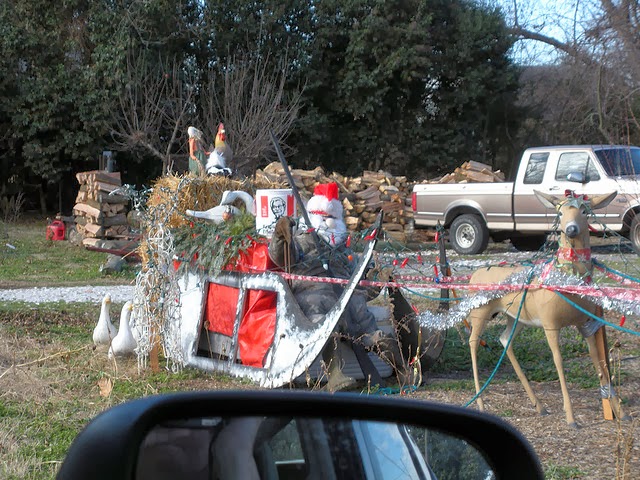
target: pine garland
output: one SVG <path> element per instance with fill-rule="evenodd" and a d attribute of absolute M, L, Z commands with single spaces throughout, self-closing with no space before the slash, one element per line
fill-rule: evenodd
<path fill-rule="evenodd" d="M 193 219 L 189 224 L 173 228 L 176 255 L 180 258 L 181 262 L 177 273 L 181 275 L 191 268 L 201 269 L 211 275 L 217 275 L 229 264 L 243 252 L 250 248 L 256 240 L 265 238 L 258 234 L 255 227 L 255 217 L 247 212 L 239 215 L 235 215 L 228 221 L 217 224 L 203 219 Z"/>

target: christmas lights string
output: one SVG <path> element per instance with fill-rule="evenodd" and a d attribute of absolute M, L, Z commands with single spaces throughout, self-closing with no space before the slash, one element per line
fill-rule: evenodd
<path fill-rule="evenodd" d="M 180 291 L 173 265 L 174 249 L 174 240 L 170 229 L 166 226 L 176 211 L 177 198 L 171 190 L 155 187 L 174 201 L 152 207 L 148 207 L 148 199 L 154 189 L 145 189 L 139 192 L 127 185 L 120 192 L 132 198 L 134 208 L 139 214 L 143 236 L 139 249 L 146 260 L 137 276 L 134 291 L 134 307 L 131 318 L 132 331 L 136 334 L 137 347 L 135 351 L 137 356 L 139 369 L 146 368 L 152 351 L 155 347 L 162 348 L 167 370 L 178 372 L 186 363 L 180 344 L 181 338 Z M 177 192 L 183 186 L 179 184 Z"/>
<path fill-rule="evenodd" d="M 161 343 L 169 370 L 176 370 L 184 366 L 184 357 L 180 345 L 180 291 L 177 280 L 186 269 L 196 269 L 213 275 L 233 265 L 238 256 L 257 242 L 267 242 L 255 231 L 255 218 L 251 215 L 241 215 L 220 225 L 186 216 L 178 208 L 181 192 L 193 179 L 184 177 L 176 189 L 163 188 L 161 194 L 168 200 L 163 204 L 150 207 L 147 202 L 151 189 L 139 193 L 126 186 L 118 194 L 128 194 L 134 201 L 134 208 L 141 214 L 145 241 L 142 243 L 147 261 L 136 279 L 135 307 L 131 322 L 139 337 L 137 353 L 140 367 L 144 367 L 155 344 Z M 425 245 L 426 249 L 416 252 L 382 231 L 382 239 L 376 247 L 376 268 L 392 267 L 394 281 L 362 280 L 361 285 L 383 288 L 399 288 L 411 295 L 434 301 L 456 302 L 448 312 L 433 312 L 427 310 L 416 315 L 421 326 L 443 330 L 463 323 L 470 311 L 510 291 L 534 288 L 545 288 L 553 290 L 571 301 L 566 295 L 586 297 L 606 310 L 617 310 L 626 315 L 640 315 L 639 291 L 619 286 L 612 287 L 595 283 L 587 284 L 579 278 L 553 270 L 543 283 L 526 284 L 529 268 L 513 275 L 501 283 L 492 285 L 468 285 L 469 274 L 461 271 L 470 268 L 469 261 L 447 264 L 453 272 L 449 275 L 442 274 L 434 245 Z M 535 277 L 539 276 L 543 267 L 555 254 L 554 236 L 550 235 L 543 247 L 523 261 L 501 262 L 500 265 L 527 266 L 534 269 Z M 603 272 L 610 279 L 623 279 L 619 284 L 631 287 L 639 282 L 636 278 L 608 267 L 594 259 L 595 271 Z M 362 249 L 362 243 L 372 239 L 372 229 L 366 229 L 361 232 L 350 232 L 346 244 L 355 254 Z M 474 293 L 464 297 L 444 298 L 427 295 L 423 292 L 445 288 Z M 314 282 L 346 283 L 347 280 L 324 277 L 308 277 L 277 272 L 287 279 Z M 610 324 L 603 319 L 594 320 L 633 334 L 639 333 L 622 327 L 624 316 L 619 325 Z M 473 261 L 472 269 L 495 265 L 488 260 Z M 166 226 L 176 217 L 182 220 L 182 225 L 170 228 Z M 176 271 L 173 264 L 177 255 L 183 260 Z M 624 244 L 621 240 L 617 249 L 621 252 Z"/>

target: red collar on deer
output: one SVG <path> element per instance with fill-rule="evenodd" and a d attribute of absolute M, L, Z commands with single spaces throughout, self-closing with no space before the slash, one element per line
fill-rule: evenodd
<path fill-rule="evenodd" d="M 588 196 L 585 194 L 578 194 L 573 191 L 574 190 L 566 189 L 564 193 L 564 196 L 568 198 L 574 198 L 581 199 L 585 201 L 589 200 Z"/>
<path fill-rule="evenodd" d="M 575 262 L 573 261 L 586 262 L 591 260 L 591 249 L 589 248 L 575 249 L 571 247 L 560 247 L 557 252 L 557 259 L 560 261 Z"/>
<path fill-rule="evenodd" d="M 556 210 L 560 210 L 561 207 L 567 205 L 571 205 L 577 208 L 579 208 L 583 205 L 589 206 L 589 197 L 585 194 L 576 194 L 573 190 L 565 190 L 565 195 L 566 199 L 556 205 Z"/>

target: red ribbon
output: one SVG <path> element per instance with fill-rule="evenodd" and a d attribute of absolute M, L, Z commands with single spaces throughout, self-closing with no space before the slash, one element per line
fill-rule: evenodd
<path fill-rule="evenodd" d="M 557 255 L 557 259 L 559 260 L 572 262 L 576 261 L 585 262 L 591 260 L 591 248 L 578 249 L 574 249 L 570 247 L 562 247 L 558 249 Z"/>

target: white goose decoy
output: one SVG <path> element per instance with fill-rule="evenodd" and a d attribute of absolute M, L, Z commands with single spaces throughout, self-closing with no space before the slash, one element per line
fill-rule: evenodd
<path fill-rule="evenodd" d="M 246 212 L 256 216 L 255 205 L 255 201 L 252 195 L 247 192 L 240 190 L 235 190 L 233 191 L 224 191 L 221 198 L 220 205 L 229 205 L 233 203 L 239 197 L 244 203 Z"/>
<path fill-rule="evenodd" d="M 93 331 L 93 342 L 97 345 L 108 345 L 116 335 L 117 331 L 110 318 L 110 312 L 111 298 L 109 294 L 106 294 L 102 301 L 101 311 L 98 322 Z"/>
<path fill-rule="evenodd" d="M 111 358 L 114 356 L 126 356 L 134 354 L 137 343 L 133 335 L 130 324 L 130 319 L 133 308 L 133 304 L 131 301 L 127 301 L 124 305 L 121 311 L 118 333 L 112 341 L 108 353 L 108 357 Z"/>
<path fill-rule="evenodd" d="M 196 211 L 187 209 L 185 214 L 198 218 L 206 219 L 218 224 L 225 220 L 225 215 L 237 215 L 243 213 L 240 209 L 231 204 L 234 201 L 238 198 L 241 198 L 245 204 L 247 213 L 255 214 L 255 203 L 252 196 L 245 191 L 224 191 L 221 198 L 221 204 L 205 211 Z"/>
<path fill-rule="evenodd" d="M 233 216 L 241 213 L 241 210 L 236 207 L 232 205 L 220 205 L 204 211 L 196 211 L 187 209 L 185 214 L 192 216 L 196 218 L 200 218 L 208 220 L 213 222 L 217 224 L 221 223 L 225 220 L 225 216 L 229 215 Z"/>

